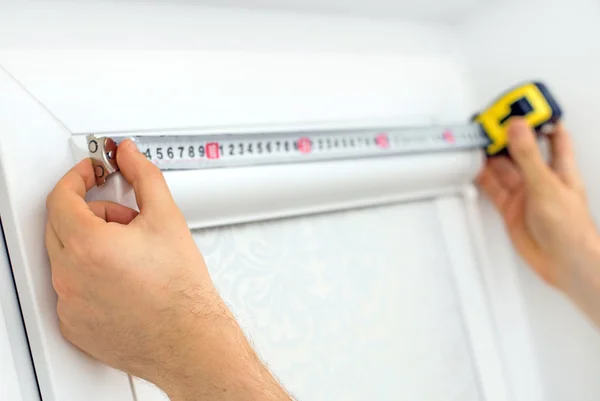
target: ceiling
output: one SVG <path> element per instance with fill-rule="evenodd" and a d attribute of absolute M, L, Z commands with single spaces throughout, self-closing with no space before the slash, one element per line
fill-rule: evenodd
<path fill-rule="evenodd" d="M 409 19 L 442 22 L 456 22 L 475 10 L 490 4 L 494 0 L 153 0 L 158 3 L 180 3 L 226 7 L 234 7 L 246 9 L 265 9 L 326 14 L 338 14 L 362 17 L 380 18 Z"/>
<path fill-rule="evenodd" d="M 500 0 L 81 0 L 76 2 L 61 0 L 0 0 L 1 8 L 15 6 L 31 10 L 41 10 L 46 8 L 60 5 L 75 8 L 85 5 L 101 5 L 105 6 L 116 5 L 141 5 L 145 4 L 166 5 L 206 6 L 221 8 L 236 8 L 241 10 L 270 11 L 286 11 L 326 15 L 341 15 L 368 18 L 400 19 L 449 23 L 459 22 L 474 12 L 498 2 Z M 531 0 L 509 0 L 518 3 Z"/>

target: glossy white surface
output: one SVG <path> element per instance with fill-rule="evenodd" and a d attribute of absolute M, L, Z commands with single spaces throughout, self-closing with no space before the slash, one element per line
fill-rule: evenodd
<path fill-rule="evenodd" d="M 126 374 L 110 369 L 86 356 L 69 343 L 60 335 L 56 311 L 56 295 L 51 285 L 50 268 L 44 245 L 44 235 L 46 220 L 45 199 L 57 180 L 72 166 L 72 156 L 68 142 L 70 135 L 16 82 L 0 69 L 0 194 L 0 212 L 5 230 L 7 243 L 36 370 L 37 377 L 44 401 L 106 401 L 132 401 L 132 391 Z"/>
<path fill-rule="evenodd" d="M 21 315 L 16 291 L 13 281 L 9 259 L 4 246 L 0 246 L 0 400 L 13 401 L 39 401 L 39 393 Z M 4 236 L 0 230 L 0 244 L 3 244 Z"/>
<path fill-rule="evenodd" d="M 20 382 L 11 347 L 8 335 L 7 319 L 4 315 L 1 307 L 0 310 L 0 354 L 2 357 L 0 360 L 0 399 L 7 400 L 22 401 L 24 400 L 19 385 Z"/>
<path fill-rule="evenodd" d="M 51 5 L 16 3 L 9 7 L 0 3 L 0 64 L 23 84 L 70 132 L 92 132 L 201 127 L 211 127 L 358 121 L 378 119 L 393 119 L 397 121 L 434 116 L 442 121 L 452 120 L 461 122 L 469 116 L 462 114 L 465 101 L 460 73 L 461 63 L 453 57 L 456 46 L 452 31 L 442 25 L 264 12 L 255 12 L 232 9 L 208 9 L 188 4 L 113 2 L 87 2 L 79 4 L 55 3 Z"/>
<path fill-rule="evenodd" d="M 465 330 L 469 333 L 472 353 L 479 374 L 478 378 L 485 400 L 515 400 L 516 388 L 506 375 L 506 371 L 509 365 L 498 343 L 498 335 L 490 303 L 498 301 L 491 298 L 485 285 L 485 274 L 488 267 L 486 244 L 478 238 L 479 211 L 474 202 L 477 193 L 473 186 L 465 186 L 460 196 L 436 198 L 437 211 L 445 248 L 454 278 L 457 296 L 460 302 Z M 524 317 L 520 309 L 514 308 L 513 320 L 518 321 Z M 524 341 L 519 345 L 524 348 L 531 345 Z"/>
<path fill-rule="evenodd" d="M 0 246 L 0 400 L 15 401 L 39 401 L 36 381 L 26 336 L 20 312 L 16 290 L 13 281 L 9 259 L 4 246 Z M 4 236 L 0 230 L 0 244 L 3 244 Z"/>
<path fill-rule="evenodd" d="M 325 162 L 211 170 L 172 171 L 164 173 L 176 201 L 192 229 L 233 224 L 299 215 L 420 199 L 455 193 L 470 180 L 482 164 L 482 153 L 474 151 L 414 156 L 375 158 L 356 161 Z M 110 178 L 105 186 L 92 189 L 87 196 L 89 200 L 116 199 L 131 207 L 136 208 L 135 198 L 132 189 L 119 174 Z"/>
<path fill-rule="evenodd" d="M 452 58 L 441 55 L 370 54 L 334 53 L 215 51 L 36 51 L 21 52 L 0 51 L 0 62 L 18 80 L 63 124 L 75 133 L 202 128 L 223 128 L 273 125 L 340 122 L 346 124 L 381 119 L 404 123 L 433 116 L 445 122 L 463 122 L 458 116 L 463 103 L 459 65 Z"/>

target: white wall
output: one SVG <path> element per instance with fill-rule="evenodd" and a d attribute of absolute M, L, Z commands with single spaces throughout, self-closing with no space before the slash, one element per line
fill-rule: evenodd
<path fill-rule="evenodd" d="M 352 17 L 333 17 L 329 15 L 287 12 L 266 9 L 218 8 L 197 5 L 212 2 L 168 2 L 125 1 L 115 2 L 90 1 L 80 2 L 51 1 L 1 0 L 0 5 L 0 49 L 52 48 L 89 49 L 164 50 L 272 50 L 297 51 L 382 53 L 439 54 L 453 52 L 455 40 L 448 27 L 435 23 L 403 22 Z"/>
<path fill-rule="evenodd" d="M 473 98 L 476 104 L 485 105 L 502 91 L 523 80 L 540 79 L 547 83 L 565 109 L 565 123 L 572 131 L 579 163 L 589 190 L 589 197 L 595 218 L 600 220 L 600 184 L 597 180 L 597 173 L 600 169 L 600 136 L 597 128 L 600 109 L 600 4 L 597 0 L 541 1 L 521 1 L 511 8 L 508 1 L 471 16 L 458 28 L 464 42 L 468 68 L 464 72 L 472 83 Z M 588 401 L 600 399 L 600 334 L 563 296 L 548 288 L 522 265 L 520 279 L 530 317 L 548 401 Z M 489 206 L 485 204 L 487 222 L 494 230 L 502 230 L 501 223 Z"/>

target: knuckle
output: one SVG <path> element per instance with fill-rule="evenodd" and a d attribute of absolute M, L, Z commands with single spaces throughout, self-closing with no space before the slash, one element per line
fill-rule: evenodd
<path fill-rule="evenodd" d="M 56 190 L 54 189 L 47 195 L 46 200 L 46 209 L 49 210 L 51 209 L 54 203 L 54 199 L 56 198 Z"/>
<path fill-rule="evenodd" d="M 53 189 L 48 195 L 46 198 L 46 206 L 49 210 L 50 209 L 61 204 L 60 200 L 61 194 L 65 192 L 67 188 L 63 182 L 59 181 Z"/>
<path fill-rule="evenodd" d="M 63 320 L 59 320 L 59 328 L 62 336 L 67 340 L 71 342 L 72 342 L 73 338 L 73 334 L 69 328 L 69 327 Z"/>
<path fill-rule="evenodd" d="M 66 291 L 66 286 L 63 279 L 57 274 L 52 274 L 52 285 L 55 291 L 59 297 L 63 297 L 65 295 Z"/>
<path fill-rule="evenodd" d="M 56 274 L 52 274 L 52 285 L 55 291 L 59 298 L 68 301 L 74 298 L 75 292 L 72 283 L 69 283 L 68 279 L 63 276 L 65 275 L 61 275 L 54 273 Z"/>
<path fill-rule="evenodd" d="M 59 323 L 59 328 L 62 336 L 69 341 L 72 342 L 74 338 L 74 334 L 73 328 L 75 323 L 72 319 L 72 314 L 69 309 L 69 306 L 63 302 L 59 301 L 56 307 L 56 311 Z"/>
<path fill-rule="evenodd" d="M 65 323 L 68 315 L 66 312 L 66 307 L 64 302 L 60 300 L 57 302 L 56 311 L 57 315 L 60 321 Z"/>

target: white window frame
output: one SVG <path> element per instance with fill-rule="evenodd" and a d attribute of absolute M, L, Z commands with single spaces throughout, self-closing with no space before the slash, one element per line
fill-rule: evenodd
<path fill-rule="evenodd" d="M 528 369 L 530 400 L 542 400 L 529 334 L 526 330 L 515 332 L 505 326 L 526 327 L 526 315 L 520 302 L 515 280 L 499 279 L 506 284 L 503 294 L 495 290 L 495 280 L 505 274 L 490 263 L 479 217 L 476 192 L 471 183 L 482 163 L 482 153 L 477 150 L 452 153 L 386 158 L 329 164 L 317 163 L 281 166 L 177 172 L 167 172 L 167 180 L 177 202 L 193 229 L 412 200 L 435 199 L 446 247 L 452 266 L 465 322 L 485 401 L 510 401 L 518 391 L 506 371 L 515 368 Z M 80 149 L 82 135 L 74 136 L 5 71 L 0 70 L 0 209 L 7 234 L 7 241 L 36 368 L 39 387 L 45 401 L 99 401 L 108 399 L 133 400 L 132 382 L 128 376 L 91 360 L 65 341 L 60 334 L 55 310 L 56 296 L 52 288 L 49 265 L 44 246 L 45 198 L 56 182 L 57 172 L 66 172 L 73 164 L 73 149 Z M 132 194 L 117 174 L 106 186 L 89 195 L 94 198 L 116 198 L 133 205 Z M 233 188 L 232 182 L 251 181 L 252 185 Z M 516 297 L 516 301 L 507 301 L 506 294 Z"/>

